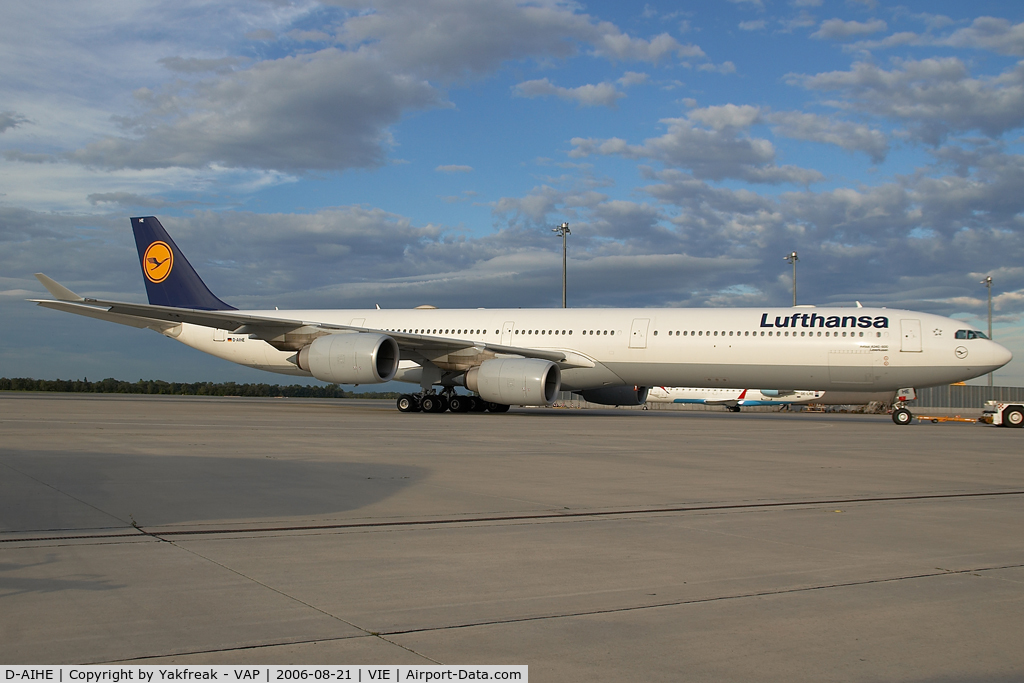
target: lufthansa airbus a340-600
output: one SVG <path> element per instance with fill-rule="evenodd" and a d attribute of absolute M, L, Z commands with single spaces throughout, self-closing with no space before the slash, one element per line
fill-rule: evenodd
<path fill-rule="evenodd" d="M 237 310 L 212 294 L 155 216 L 131 219 L 150 304 L 109 301 L 82 297 L 42 274 L 36 276 L 56 299 L 34 301 L 41 306 L 140 328 L 148 328 L 202 351 L 249 367 L 348 385 L 382 383 L 394 379 L 419 385 L 419 391 L 400 396 L 398 410 L 432 412 L 507 411 L 509 406 L 550 406 L 560 390 L 576 392 L 590 402 L 608 405 L 640 405 L 651 386 L 764 387 L 780 390 L 811 386 L 822 391 L 883 391 L 958 382 L 991 372 L 1012 360 L 1010 351 L 956 320 L 920 312 L 879 308 L 695 309 L 437 309 L 429 306 L 402 310 Z M 898 424 L 910 423 L 911 414 L 904 409 L 893 416 Z M 456 386 L 466 387 L 473 395 L 458 394 Z"/>

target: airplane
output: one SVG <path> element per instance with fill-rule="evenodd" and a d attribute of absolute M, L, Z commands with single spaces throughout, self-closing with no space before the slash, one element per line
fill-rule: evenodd
<path fill-rule="evenodd" d="M 904 388 L 897 391 L 879 392 L 837 392 L 789 390 L 774 390 L 667 387 L 650 387 L 647 399 L 647 403 L 664 403 L 722 405 L 732 412 L 740 412 L 741 407 L 750 406 L 766 406 L 800 404 L 833 405 L 863 405 L 873 402 L 891 405 L 916 398 L 916 393 L 913 388 Z"/>
<path fill-rule="evenodd" d="M 931 314 L 898 309 L 825 307 L 706 309 L 438 309 L 430 305 L 401 310 L 237 310 L 212 294 L 155 216 L 130 218 L 150 303 L 143 304 L 82 297 L 41 273 L 36 276 L 55 299 L 31 299 L 40 306 L 135 327 L 151 329 L 201 351 L 249 367 L 347 385 L 373 384 L 398 379 L 419 385 L 419 392 L 401 395 L 396 404 L 401 412 L 481 411 L 506 412 L 510 406 L 546 406 L 554 402 L 560 389 L 575 392 L 590 402 L 606 405 L 642 405 L 651 386 L 701 386 L 816 387 L 823 391 L 882 391 L 959 382 L 993 371 L 1012 360 L 1011 352 L 960 321 Z M 458 395 L 456 386 L 466 387 L 473 395 Z M 398 373 L 401 360 L 416 364 Z M 904 415 L 896 423 L 910 423 L 910 412 Z"/>
<path fill-rule="evenodd" d="M 742 406 L 763 406 L 797 404 L 806 404 L 824 396 L 825 392 L 792 390 L 773 390 L 709 388 L 663 387 L 650 387 L 648 392 L 647 403 L 658 403 L 720 405 L 733 412 L 739 412 Z"/>

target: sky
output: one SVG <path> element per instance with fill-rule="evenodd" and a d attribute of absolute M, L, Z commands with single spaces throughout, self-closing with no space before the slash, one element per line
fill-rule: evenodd
<path fill-rule="evenodd" d="M 733 0 L 690 2 L 455 0 L 107 0 L 102 2 L 6 3 L 0 32 L 0 376 L 181 381 L 292 382 L 206 356 L 154 333 L 42 309 L 24 300 L 49 297 L 32 273 L 43 272 L 84 296 L 131 301 L 147 300 L 128 217 L 156 214 L 214 293 L 237 308 L 555 307 L 561 304 L 561 240 L 551 228 L 569 222 L 568 299 L 571 307 L 760 307 L 792 305 L 792 269 L 783 257 L 796 249 L 799 304 L 900 307 L 959 318 L 976 329 L 987 329 L 987 275 L 992 277 L 994 336 L 1017 356 L 994 376 L 997 385 L 1024 385 L 1024 4 L 1015 1 Z"/>

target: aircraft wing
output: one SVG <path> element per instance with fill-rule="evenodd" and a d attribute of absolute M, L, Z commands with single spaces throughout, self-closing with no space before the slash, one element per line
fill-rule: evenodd
<path fill-rule="evenodd" d="M 722 399 L 704 399 L 703 403 L 707 405 L 724 405 L 734 407 L 738 405 L 738 399 L 734 398 Z"/>
<path fill-rule="evenodd" d="M 58 300 L 29 300 L 45 307 L 141 328 L 149 328 L 164 331 L 179 323 L 185 323 L 232 331 L 237 334 L 248 334 L 261 339 L 270 340 L 301 328 L 311 328 L 329 331 L 373 332 L 387 335 L 395 339 L 404 355 L 411 352 L 426 355 L 455 352 L 466 349 L 491 352 L 501 355 L 513 355 L 593 368 L 593 362 L 575 353 L 492 344 L 476 341 L 396 332 L 356 326 L 325 323 L 320 321 L 277 318 L 253 315 L 235 310 L 203 310 L 84 298 L 42 274 L 37 277 Z"/>

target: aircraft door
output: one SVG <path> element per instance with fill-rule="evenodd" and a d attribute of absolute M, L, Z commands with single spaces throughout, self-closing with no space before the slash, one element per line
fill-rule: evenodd
<path fill-rule="evenodd" d="M 501 338 L 501 344 L 504 345 L 509 346 L 513 345 L 513 335 L 515 324 L 513 321 L 508 321 L 503 323 Z"/>
<path fill-rule="evenodd" d="M 901 319 L 901 352 L 922 352 L 921 329 L 921 324 L 920 320 L 914 319 Z"/>
<path fill-rule="evenodd" d="M 645 349 L 647 345 L 647 336 L 650 319 L 645 318 L 641 319 L 634 319 L 632 323 L 630 340 L 628 348 Z"/>
<path fill-rule="evenodd" d="M 223 329 L 215 328 L 213 334 L 213 340 L 216 341 L 222 342 L 226 340 L 226 336 L 227 332 Z"/>

